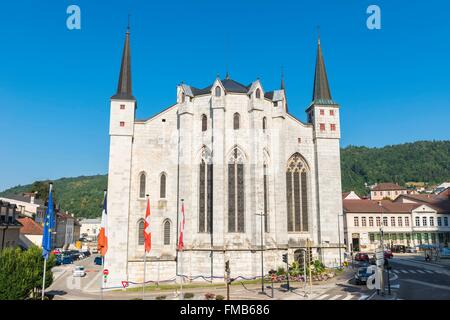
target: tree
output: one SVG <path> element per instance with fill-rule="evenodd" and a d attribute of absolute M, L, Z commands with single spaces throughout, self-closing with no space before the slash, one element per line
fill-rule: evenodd
<path fill-rule="evenodd" d="M 31 298 L 37 298 L 39 293 L 42 288 L 43 272 L 43 264 L 42 249 L 37 247 L 32 247 L 25 251 L 18 249 L 7 248 L 0 252 L 0 300 L 21 300 Z M 46 287 L 51 285 L 53 277 L 51 270 L 55 263 L 55 259 L 52 254 L 47 262 L 46 275 Z"/>

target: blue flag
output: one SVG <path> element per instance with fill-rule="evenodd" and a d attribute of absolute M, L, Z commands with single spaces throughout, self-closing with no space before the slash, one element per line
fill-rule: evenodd
<path fill-rule="evenodd" d="M 52 234 L 55 228 L 55 219 L 53 202 L 52 195 L 52 184 L 50 184 L 49 193 L 48 203 L 46 213 L 44 219 L 44 227 L 42 244 L 43 252 L 43 256 L 45 260 L 47 260 L 52 249 Z"/>

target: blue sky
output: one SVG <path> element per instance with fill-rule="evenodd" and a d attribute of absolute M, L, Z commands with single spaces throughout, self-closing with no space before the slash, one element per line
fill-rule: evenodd
<path fill-rule="evenodd" d="M 224 77 L 227 63 L 232 78 L 246 84 L 260 77 L 266 91 L 278 88 L 280 81 L 280 68 L 284 66 L 287 91 L 291 113 L 305 120 L 304 110 L 311 100 L 318 25 L 320 25 L 322 42 L 333 98 L 341 105 L 342 146 L 352 145 L 381 146 L 419 140 L 450 139 L 450 43 L 448 39 L 450 32 L 450 3 L 446 1 L 399 0 L 393 1 L 338 0 L 306 1 L 241 0 L 229 1 L 194 0 L 186 1 L 49 0 L 41 1 L 2 1 L 0 13 L 1 50 L 0 93 L 0 131 L 2 155 L 0 159 L 0 189 L 41 179 L 51 179 L 108 172 L 108 149 L 109 97 L 115 93 L 128 12 L 132 14 L 133 91 L 138 100 L 137 118 L 146 118 L 175 102 L 177 84 L 183 81 L 198 87 L 208 86 L 218 73 Z M 382 15 L 382 30 L 369 30 L 366 26 L 366 9 L 371 4 L 380 5 Z M 81 30 L 69 31 L 66 27 L 66 9 L 71 3 L 81 7 Z"/>

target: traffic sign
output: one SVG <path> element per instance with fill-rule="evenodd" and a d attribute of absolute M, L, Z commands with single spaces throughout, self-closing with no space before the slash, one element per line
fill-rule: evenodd
<path fill-rule="evenodd" d="M 122 286 L 125 288 L 129 286 L 129 282 L 127 281 L 122 281 Z"/>
<path fill-rule="evenodd" d="M 103 272 L 103 273 L 106 277 L 109 273 L 109 270 L 108 269 L 104 269 Z"/>

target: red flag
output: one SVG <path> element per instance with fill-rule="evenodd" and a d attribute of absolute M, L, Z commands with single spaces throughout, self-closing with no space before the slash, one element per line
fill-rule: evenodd
<path fill-rule="evenodd" d="M 105 256 L 108 248 L 108 239 L 107 224 L 108 226 L 107 217 L 107 194 L 105 190 L 104 197 L 103 209 L 102 213 L 101 226 L 98 238 L 98 248 L 102 256 Z"/>
<path fill-rule="evenodd" d="M 151 238 L 150 219 L 150 201 L 148 197 L 148 200 L 145 218 L 144 223 L 144 230 L 145 248 L 145 252 L 148 253 L 150 251 L 151 247 Z"/>
<path fill-rule="evenodd" d="M 184 232 L 185 217 L 184 206 L 184 202 L 182 202 L 182 216 L 180 228 L 180 232 L 178 246 L 178 250 L 182 251 L 184 248 L 183 236 Z"/>

